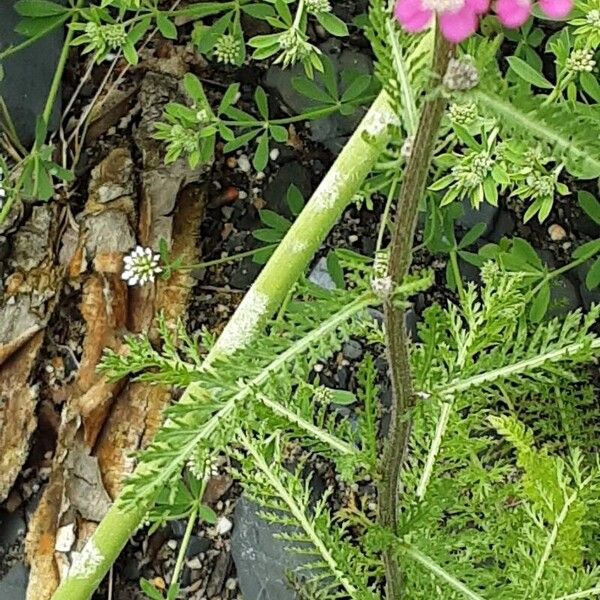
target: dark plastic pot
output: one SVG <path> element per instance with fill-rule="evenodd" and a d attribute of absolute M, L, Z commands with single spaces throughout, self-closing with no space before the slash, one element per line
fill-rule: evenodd
<path fill-rule="evenodd" d="M 6 103 L 22 143 L 26 146 L 30 145 L 34 138 L 36 118 L 42 113 L 54 73 L 55 67 L 63 44 L 63 31 L 59 29 L 52 32 L 29 47 L 11 56 L 3 61 L 4 79 L 0 84 L 0 94 Z M 10 45 L 21 43 L 25 38 L 13 31 L 20 19 L 13 9 L 13 2 L 0 2 L 0 48 L 3 49 Z M 50 129 L 56 128 L 58 122 L 60 97 L 55 108 Z"/>

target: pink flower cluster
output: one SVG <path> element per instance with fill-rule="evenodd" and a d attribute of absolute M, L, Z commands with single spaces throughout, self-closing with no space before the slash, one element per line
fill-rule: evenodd
<path fill-rule="evenodd" d="M 395 7 L 395 16 L 402 26 L 409 32 L 414 33 L 422 31 L 428 27 L 434 15 L 438 15 L 441 30 L 445 38 L 454 43 L 460 43 L 474 33 L 478 26 L 480 17 L 490 9 L 489 0 L 397 0 Z M 531 0 L 495 0 L 494 5 L 494 11 L 503 25 L 510 28 L 517 28 L 524 24 L 531 12 Z M 555 19 L 561 19 L 567 16 L 572 8 L 573 0 L 539 0 L 539 7 L 549 17 Z"/>

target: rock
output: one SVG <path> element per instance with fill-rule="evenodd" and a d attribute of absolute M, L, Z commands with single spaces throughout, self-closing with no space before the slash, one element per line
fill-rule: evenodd
<path fill-rule="evenodd" d="M 170 528 L 173 536 L 177 539 L 182 539 L 185 533 L 186 527 L 186 523 L 181 520 L 172 520 L 170 523 Z"/>
<path fill-rule="evenodd" d="M 495 220 L 499 211 L 498 207 L 494 207 L 486 202 L 482 203 L 478 210 L 473 208 L 469 199 L 467 198 L 462 203 L 463 215 L 457 219 L 456 223 L 463 227 L 465 230 L 469 230 L 474 226 L 480 223 L 486 223 L 486 228 L 483 233 L 484 237 L 493 230 Z"/>
<path fill-rule="evenodd" d="M 326 258 L 320 258 L 311 272 L 308 279 L 313 283 L 325 289 L 330 290 L 336 289 L 336 285 L 328 271 L 327 266 Z"/>
<path fill-rule="evenodd" d="M 600 287 L 596 287 L 595 289 L 591 290 L 588 289 L 585 283 L 586 277 L 589 270 L 595 261 L 594 259 L 590 259 L 583 264 L 578 266 L 575 270 L 575 274 L 577 278 L 577 282 L 579 283 L 579 291 L 582 301 L 582 305 L 585 310 L 589 310 L 593 304 L 600 304 Z"/>
<path fill-rule="evenodd" d="M 407 332 L 409 336 L 412 341 L 416 341 L 418 338 L 417 326 L 418 318 L 414 310 L 411 308 L 406 311 L 405 316 L 405 325 Z"/>
<path fill-rule="evenodd" d="M 346 358 L 350 360 L 356 360 L 361 358 L 363 354 L 363 347 L 358 341 L 354 340 L 349 340 L 343 344 L 343 353 Z"/>
<path fill-rule="evenodd" d="M 229 282 L 231 286 L 237 289 L 246 289 L 250 287 L 255 280 L 263 265 L 256 264 L 251 258 L 244 258 L 232 272 Z"/>
<path fill-rule="evenodd" d="M 21 511 L 9 512 L 2 510 L 0 512 L 0 547 L 7 548 L 16 542 L 19 537 L 25 533 L 26 529 L 26 525 L 23 517 Z"/>
<path fill-rule="evenodd" d="M 186 551 L 186 557 L 190 558 L 196 556 L 201 553 L 206 551 L 212 546 L 212 542 L 208 538 L 196 536 L 192 536 L 189 543 L 188 547 Z"/>
<path fill-rule="evenodd" d="M 311 556 L 295 554 L 286 550 L 289 542 L 274 538 L 276 534 L 284 531 L 283 527 L 267 523 L 258 514 L 259 506 L 242 496 L 237 503 L 234 515 L 235 527 L 231 542 L 231 551 L 236 567 L 240 590 L 245 600 L 296 600 L 297 596 L 288 584 L 287 572 L 298 573 L 299 568 L 312 560 Z"/>
<path fill-rule="evenodd" d="M 500 209 L 497 216 L 493 229 L 490 233 L 485 235 L 485 237 L 489 242 L 497 243 L 504 237 L 512 237 L 515 226 L 515 221 L 512 213 L 506 210 Z"/>
<path fill-rule="evenodd" d="M 2 61 L 5 74 L 4 80 L 0 82 L 0 95 L 5 101 L 21 142 L 27 147 L 34 141 L 36 119 L 43 111 L 60 52 L 63 44 L 63 31 L 60 26 L 58 29 L 45 36 L 34 44 Z M 24 41 L 24 37 L 14 32 L 14 28 L 21 19 L 11 7 L 11 3 L 3 3 L 0 7 L 0 38 L 3 50 L 9 44 L 15 45 Z M 60 101 L 56 101 L 48 129 L 54 129 L 58 124 Z"/>
<path fill-rule="evenodd" d="M 580 307 L 583 304 L 577 288 L 567 277 L 560 277 L 555 280 L 551 286 L 551 297 L 548 312 L 549 317 L 561 316 Z"/>
<path fill-rule="evenodd" d="M 219 535 L 224 535 L 230 532 L 233 527 L 233 523 L 227 517 L 223 516 L 219 518 L 219 519 L 216 525 L 216 530 Z"/>
<path fill-rule="evenodd" d="M 312 140 L 323 143 L 335 155 L 340 151 L 349 135 L 355 130 L 365 111 L 362 107 L 350 115 L 343 115 L 336 113 L 324 118 L 309 122 Z M 331 39 L 321 45 L 320 49 L 331 61 L 338 80 L 338 84 L 344 89 L 343 80 L 347 80 L 349 75 L 372 74 L 373 69 L 371 59 L 363 53 L 350 49 L 345 49 L 339 53 L 339 40 Z M 279 92 L 283 101 L 296 114 L 308 111 L 316 103 L 296 92 L 292 84 L 294 78 L 305 75 L 302 66 L 298 64 L 291 68 L 283 69 L 274 65 L 268 70 L 265 81 L 267 86 Z"/>
<path fill-rule="evenodd" d="M 548 228 L 548 233 L 550 238 L 553 242 L 557 242 L 565 240 L 567 238 L 567 234 L 565 230 L 561 225 L 557 223 L 552 223 Z"/>
<path fill-rule="evenodd" d="M 138 581 L 140 577 L 140 568 L 138 558 L 132 557 L 128 558 L 123 569 L 123 575 L 130 581 Z"/>
<path fill-rule="evenodd" d="M 29 571 L 22 563 L 17 563 L 11 568 L 0 582 L 0 599 L 13 600 L 25 600 L 29 575 Z"/>
<path fill-rule="evenodd" d="M 208 598 L 212 598 L 221 592 L 225 584 L 231 564 L 231 556 L 228 552 L 222 551 L 217 558 L 214 569 L 210 576 L 206 590 L 206 594 Z"/>

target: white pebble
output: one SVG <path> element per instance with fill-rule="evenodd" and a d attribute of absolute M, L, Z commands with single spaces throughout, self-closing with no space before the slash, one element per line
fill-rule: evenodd
<path fill-rule="evenodd" d="M 245 173 L 249 173 L 251 169 L 251 165 L 250 161 L 246 155 L 244 154 L 243 154 L 239 156 L 237 160 L 239 169 L 243 172 Z"/>
<path fill-rule="evenodd" d="M 216 530 L 219 535 L 223 535 L 229 532 L 233 528 L 233 524 L 231 520 L 230 521 L 227 517 L 221 516 L 217 522 L 216 526 Z"/>
<path fill-rule="evenodd" d="M 548 232 L 550 237 L 552 241 L 558 242 L 559 241 L 563 241 L 568 236 L 565 230 L 560 224 L 554 223 L 548 228 Z"/>
<path fill-rule="evenodd" d="M 243 191 L 244 190 L 239 190 L 238 195 L 238 199 L 243 200 L 247 199 L 248 195 L 247 192 Z"/>
<path fill-rule="evenodd" d="M 280 153 L 279 149 L 275 148 L 273 148 L 270 152 L 270 158 L 272 161 L 276 161 L 278 158 L 280 154 Z"/>

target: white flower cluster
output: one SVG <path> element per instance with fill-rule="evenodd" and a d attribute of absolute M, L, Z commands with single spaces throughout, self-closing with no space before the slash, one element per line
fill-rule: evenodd
<path fill-rule="evenodd" d="M 153 252 L 151 248 L 145 248 L 138 245 L 130 254 L 124 257 L 124 270 L 122 274 L 122 279 L 126 281 L 130 286 L 143 285 L 149 282 L 154 282 L 156 275 L 161 273 L 163 269 L 159 266 L 160 256 Z"/>
<path fill-rule="evenodd" d="M 585 49 L 574 49 L 571 53 L 566 62 L 567 68 L 573 72 L 592 72 L 596 64 L 593 51 Z"/>
<path fill-rule="evenodd" d="M 305 5 L 308 12 L 315 14 L 319 13 L 330 12 L 332 7 L 331 6 L 330 0 L 305 0 Z"/>

